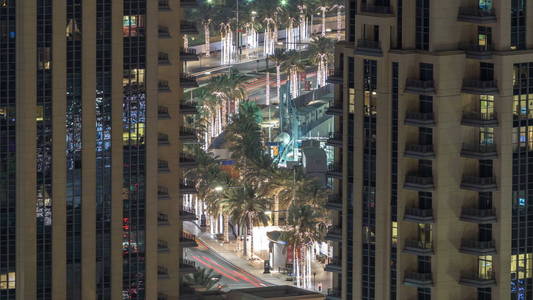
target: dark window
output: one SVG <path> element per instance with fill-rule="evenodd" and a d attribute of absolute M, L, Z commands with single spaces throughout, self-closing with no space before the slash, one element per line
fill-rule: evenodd
<path fill-rule="evenodd" d="M 489 81 L 494 79 L 494 64 L 490 63 L 482 63 L 484 62 L 480 63 L 480 80 L 485 81 Z"/>
<path fill-rule="evenodd" d="M 419 95 L 420 107 L 420 112 L 425 113 L 429 113 L 433 112 L 433 100 L 432 96 Z"/>
<path fill-rule="evenodd" d="M 391 92 L 392 96 L 392 122 L 391 153 L 391 222 L 397 222 L 397 205 L 398 183 L 398 126 L 399 122 L 398 115 L 398 99 L 399 63 L 393 61 L 392 66 L 392 88 Z M 396 243 L 391 243 L 391 256 L 390 291 L 390 299 L 395 300 L 397 296 L 397 272 L 396 268 L 397 256 L 397 250 Z"/>
<path fill-rule="evenodd" d="M 416 49 L 425 50 L 429 50 L 429 40 L 430 24 L 430 20 L 429 16 L 430 10 L 429 8 L 430 2 L 429 0 L 416 0 Z"/>
<path fill-rule="evenodd" d="M 526 0 L 511 0 L 511 49 L 526 49 Z"/>
<path fill-rule="evenodd" d="M 424 63 L 420 63 L 419 66 L 420 76 L 420 80 L 428 81 L 429 80 L 433 80 L 433 64 Z"/>
<path fill-rule="evenodd" d="M 396 48 L 401 49 L 402 49 L 403 41 L 402 42 L 403 36 L 403 31 L 402 33 L 403 25 L 403 18 L 402 20 L 403 14 L 403 0 L 397 0 L 397 33 Z"/>

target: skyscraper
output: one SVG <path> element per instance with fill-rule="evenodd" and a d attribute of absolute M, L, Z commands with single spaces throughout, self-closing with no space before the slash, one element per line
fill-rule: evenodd
<path fill-rule="evenodd" d="M 347 41 L 337 44 L 335 73 L 328 80 L 337 84 L 335 100 L 328 112 L 336 116 L 336 133 L 328 142 L 336 148 L 336 164 L 331 166 L 329 172 L 336 194 L 327 202 L 335 223 L 342 228 L 342 240 L 334 241 L 336 258 L 325 268 L 335 273 L 335 286 L 328 299 L 492 299 L 531 299 L 533 295 L 533 201 L 529 193 L 533 188 L 529 158 L 533 152 L 533 51 L 533 25 L 526 21 L 533 16 L 533 2 L 517 0 L 506 1 L 490 0 L 412 0 L 347 0 Z"/>
<path fill-rule="evenodd" d="M 188 267 L 181 259 L 182 247 L 195 246 L 194 237 L 181 233 L 180 210 L 183 193 L 194 193 L 194 189 L 180 191 L 180 149 L 184 144 L 194 142 L 195 134 L 185 127 L 183 115 L 196 112 L 180 102 L 182 87 L 194 85 L 194 80 L 183 75 L 180 61 L 194 58 L 194 53 L 181 49 L 181 32 L 194 33 L 194 28 L 181 20 L 180 8 L 194 5 L 195 1 L 101 0 L 31 1 L 0 0 L 0 300 L 65 299 L 178 299 L 180 266 Z"/>

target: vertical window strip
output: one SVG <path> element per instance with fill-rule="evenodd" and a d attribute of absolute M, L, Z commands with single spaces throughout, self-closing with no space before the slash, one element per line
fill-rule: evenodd
<path fill-rule="evenodd" d="M 392 97 L 392 128 L 391 133 L 392 137 L 391 144 L 391 164 L 392 162 L 391 171 L 391 224 L 397 224 L 397 205 L 398 183 L 398 114 L 398 91 L 399 69 L 399 62 L 392 62 L 392 89 L 391 93 Z M 390 299 L 395 300 L 397 296 L 397 272 L 396 268 L 397 262 L 397 245 L 394 238 L 391 244 L 391 267 L 390 280 L 391 284 L 390 289 Z M 391 232 L 391 238 L 395 237 L 395 232 Z M 392 227 L 391 231 L 397 230 L 397 228 Z"/>
<path fill-rule="evenodd" d="M 37 21 L 36 25 L 37 37 L 37 81 L 36 148 L 36 179 L 37 183 L 36 190 L 36 218 L 37 242 L 36 246 L 37 260 L 36 271 L 37 279 L 36 286 L 37 300 L 51 300 L 52 266 L 52 207 L 53 201 L 52 180 L 53 176 L 52 171 L 52 72 L 51 52 L 52 42 L 52 0 L 37 0 Z"/>

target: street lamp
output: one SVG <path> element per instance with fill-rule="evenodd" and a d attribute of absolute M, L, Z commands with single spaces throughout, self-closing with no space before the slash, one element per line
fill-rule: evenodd
<path fill-rule="evenodd" d="M 217 186 L 213 189 L 217 192 L 222 192 L 224 188 L 221 186 Z"/>

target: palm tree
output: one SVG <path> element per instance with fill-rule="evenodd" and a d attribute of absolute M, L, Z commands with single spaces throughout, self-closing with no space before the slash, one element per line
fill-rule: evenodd
<path fill-rule="evenodd" d="M 220 275 L 215 274 L 213 270 L 209 269 L 205 269 L 201 268 L 196 272 L 188 274 L 183 277 L 183 281 L 184 283 L 193 287 L 196 289 L 203 291 L 212 290 L 218 287 L 218 283 L 220 279 Z"/>
<path fill-rule="evenodd" d="M 313 39 L 310 45 L 309 51 L 312 57 L 313 63 L 318 66 L 317 73 L 317 88 L 325 85 L 326 83 L 329 62 L 333 60 L 334 43 L 331 39 L 324 37 L 320 37 Z"/>
<path fill-rule="evenodd" d="M 253 230 L 254 226 L 268 225 L 269 218 L 266 212 L 269 208 L 270 201 L 253 186 L 248 184 L 244 184 L 240 187 L 230 188 L 226 189 L 221 204 L 222 210 L 229 216 L 234 223 L 244 227 L 251 240 L 249 256 L 253 260 L 254 242 Z M 246 239 L 243 239 L 244 243 L 244 255 L 247 255 L 246 248 Z"/>
<path fill-rule="evenodd" d="M 287 52 L 283 49 L 275 49 L 273 54 L 268 58 L 270 59 L 275 63 L 276 69 L 276 82 L 277 94 L 278 104 L 280 101 L 280 96 L 281 74 L 281 70 L 287 60 Z"/>
<path fill-rule="evenodd" d="M 281 239 L 287 242 L 288 246 L 292 247 L 294 261 L 293 266 L 297 281 L 297 286 L 303 286 L 305 288 L 311 287 L 311 269 L 310 258 L 312 254 L 311 249 L 312 244 L 323 240 L 326 232 L 326 223 L 324 223 L 324 217 L 325 209 L 319 210 L 315 207 L 308 205 L 292 205 L 289 209 L 288 217 L 287 221 L 288 225 L 286 229 L 281 235 Z"/>
<path fill-rule="evenodd" d="M 288 69 L 289 73 L 291 96 L 293 99 L 299 96 L 300 92 L 300 82 L 299 77 L 300 73 L 304 72 L 305 70 L 304 64 L 302 62 L 300 57 L 300 53 L 294 50 L 292 50 L 287 52 L 287 57 L 286 68 Z"/>
<path fill-rule="evenodd" d="M 225 127 L 229 120 L 230 116 L 238 112 L 239 101 L 246 99 L 246 92 L 244 88 L 244 82 L 246 81 L 246 77 L 241 73 L 234 69 L 230 69 L 229 73 L 224 74 L 213 78 L 207 87 L 208 91 L 218 98 L 221 104 L 220 111 L 221 119 L 221 128 Z"/>

